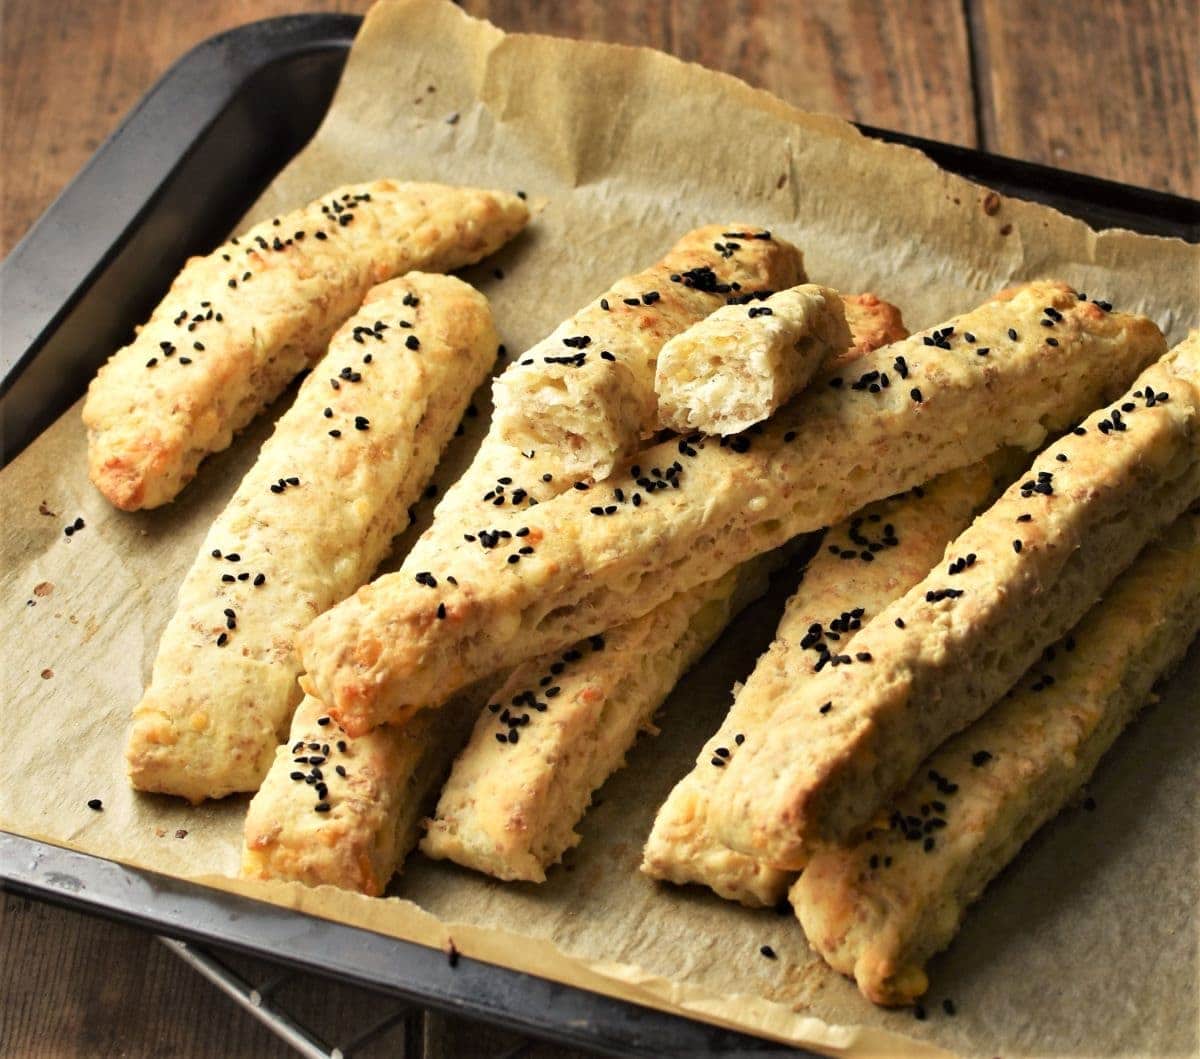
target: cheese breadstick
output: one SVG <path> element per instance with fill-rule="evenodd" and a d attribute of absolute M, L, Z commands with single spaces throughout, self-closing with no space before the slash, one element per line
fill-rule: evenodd
<path fill-rule="evenodd" d="M 1200 341 L 1192 340 L 1143 372 L 1126 395 L 1092 414 L 1080 426 L 1049 446 L 1023 477 L 947 549 L 946 561 L 857 634 L 853 656 L 798 686 L 780 680 L 758 686 L 758 694 L 776 701 L 769 738 L 748 740 L 720 780 L 711 824 L 716 835 L 734 848 L 784 868 L 801 867 L 815 844 L 847 841 L 902 787 L 934 747 L 979 717 L 1008 690 L 1047 645 L 1075 624 L 1142 547 L 1200 495 Z"/>
<path fill-rule="evenodd" d="M 426 711 L 405 727 L 383 726 L 354 741 L 331 720 L 319 700 L 306 696 L 294 714 L 288 742 L 278 748 L 266 779 L 250 804 L 245 821 L 241 873 L 246 878 L 294 880 L 313 887 L 328 884 L 378 897 L 418 838 L 421 821 L 453 755 L 477 711 L 478 697 L 461 695 L 440 711 Z"/>
<path fill-rule="evenodd" d="M 735 434 L 765 419 L 803 388 L 821 366 L 848 351 L 852 341 L 839 293 L 812 283 L 782 290 L 754 304 L 725 306 L 667 342 L 659 356 L 654 380 L 660 424 L 685 434 L 695 430 L 723 435 Z"/>
<path fill-rule="evenodd" d="M 492 697 L 448 779 L 420 848 L 431 857 L 451 860 L 504 880 L 545 881 L 545 870 L 580 840 L 574 829 L 595 791 L 622 764 L 640 729 L 653 729 L 651 718 L 682 675 L 704 654 L 736 613 L 763 592 L 775 556 L 763 556 L 728 573 L 715 584 L 705 584 L 675 597 L 651 612 L 654 620 L 638 619 L 556 654 L 522 664 Z"/>
<path fill-rule="evenodd" d="M 910 1002 L 928 989 L 924 963 L 953 940 L 969 905 L 1044 823 L 1055 816 L 1087 780 L 1101 757 L 1140 708 L 1152 698 L 1152 684 L 1175 666 L 1200 628 L 1200 509 L 1181 517 L 1160 540 L 1149 545 L 1074 630 L 1024 676 L 1015 690 L 984 716 L 935 751 L 891 805 L 891 816 L 855 844 L 818 849 L 791 892 L 792 902 L 811 944 L 835 970 L 854 977 L 866 998 L 885 1005 Z"/>
<path fill-rule="evenodd" d="M 1146 318 L 1116 313 L 1081 299 L 1062 283 L 1028 284 L 940 327 L 866 355 L 846 372 L 804 392 L 756 431 L 721 442 L 691 437 L 650 447 L 603 485 L 568 492 L 524 514 L 530 553 L 507 547 L 486 551 L 464 543 L 373 582 L 307 627 L 299 643 L 309 682 L 347 730 L 356 734 L 385 721 L 400 722 L 488 672 L 561 648 L 648 611 L 669 598 L 797 535 L 840 521 L 865 504 L 979 459 L 1005 445 L 1033 446 L 1127 384 L 1144 364 L 1163 353 L 1162 333 Z M 440 606 L 448 620 L 430 620 Z"/>
<path fill-rule="evenodd" d="M 820 550 L 806 567 L 800 587 L 789 600 L 771 646 L 736 695 L 725 722 L 697 755 L 695 768 L 678 783 L 660 809 L 645 846 L 642 869 L 647 875 L 679 884 L 698 883 L 750 907 L 773 906 L 783 898 L 794 874 L 732 850 L 715 839 L 708 825 L 710 802 L 719 789 L 718 779 L 746 740 L 769 738 L 776 700 L 757 695 L 757 685 L 765 680 L 801 685 L 811 674 L 851 653 L 858 631 L 888 605 L 925 576 L 941 558 L 947 543 L 960 533 L 995 493 L 995 478 L 987 462 L 945 474 L 928 485 L 871 505 L 825 534 Z"/>
<path fill-rule="evenodd" d="M 712 225 L 689 232 L 659 262 L 642 272 L 622 279 L 535 346 L 495 385 L 496 423 L 500 436 L 515 449 L 554 453 L 560 473 L 601 480 L 636 451 L 640 440 L 656 430 L 655 364 L 662 344 L 730 300 L 749 301 L 756 293 L 790 287 L 805 280 L 801 255 L 795 247 L 768 232 L 739 225 Z"/>
<path fill-rule="evenodd" d="M 116 506 L 125 510 L 156 507 L 173 499 L 193 476 L 205 455 L 220 450 L 299 373 L 324 354 L 333 332 L 358 308 L 370 286 L 413 269 L 442 272 L 481 260 L 522 230 L 529 217 L 525 203 L 515 195 L 467 188 L 379 180 L 340 188 L 304 208 L 260 224 L 221 245 L 208 256 L 191 258 L 133 342 L 113 355 L 90 385 L 82 416 L 88 431 L 89 474 L 96 487 Z"/>
<path fill-rule="evenodd" d="M 485 376 L 499 342 L 485 298 L 457 278 L 412 272 L 370 291 L 363 307 L 338 333 L 209 533 L 179 592 L 178 608 L 163 634 L 149 687 L 136 709 L 127 751 L 130 779 L 137 789 L 180 795 L 194 801 L 258 788 L 300 696 L 294 637 L 306 623 L 361 585 L 391 547 L 461 417 L 472 390 Z"/>
<path fill-rule="evenodd" d="M 651 727 L 651 717 L 676 682 L 744 604 L 763 587 L 765 568 L 778 560 L 762 556 L 717 579 L 669 599 L 649 613 L 563 652 L 520 665 L 495 695 L 454 766 L 423 844 L 423 851 L 505 879 L 544 880 L 546 869 L 579 840 L 574 828 L 595 791 L 621 764 L 639 731 Z M 900 323 L 897 309 L 867 294 L 856 305 L 856 330 L 852 337 L 859 356 Z"/>

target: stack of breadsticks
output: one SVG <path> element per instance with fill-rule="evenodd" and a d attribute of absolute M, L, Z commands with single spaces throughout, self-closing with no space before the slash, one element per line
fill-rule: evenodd
<path fill-rule="evenodd" d="M 1155 325 L 1051 280 L 1020 285 L 953 319 L 909 337 L 894 305 L 807 282 L 800 251 L 774 233 L 742 223 L 695 229 L 646 270 L 616 281 L 496 378 L 492 429 L 398 570 L 370 581 L 494 357 L 499 339 L 485 298 L 457 279 L 430 274 L 484 257 L 527 223 L 525 203 L 500 193 L 386 182 L 350 189 L 254 230 L 190 264 L 139 336 L 101 371 L 85 406 L 94 481 L 118 506 L 163 504 L 303 367 L 313 370 L 210 533 L 183 585 L 131 732 L 127 757 L 134 786 L 199 800 L 249 790 L 243 873 L 382 893 L 412 847 L 505 880 L 540 881 L 578 839 L 577 823 L 668 694 L 807 534 L 811 554 L 770 647 L 737 692 L 725 720 L 661 807 L 644 847 L 643 872 L 758 907 L 790 899 L 811 945 L 878 1003 L 907 1003 L 928 988 L 923 963 L 952 939 L 966 907 L 1041 824 L 1066 804 L 1200 627 L 1200 337 L 1170 351 Z"/>

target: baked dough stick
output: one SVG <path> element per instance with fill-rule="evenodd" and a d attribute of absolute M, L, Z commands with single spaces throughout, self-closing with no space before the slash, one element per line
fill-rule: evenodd
<path fill-rule="evenodd" d="M 710 434 L 728 435 L 739 432 L 765 419 L 807 385 L 820 366 L 850 350 L 851 337 L 840 295 L 830 288 L 807 284 L 779 291 L 758 303 L 724 306 L 665 344 L 659 357 L 654 380 L 660 425 L 685 433 L 697 430 Z"/>
<path fill-rule="evenodd" d="M 552 452 L 557 458 L 560 472 L 575 477 L 607 478 L 617 464 L 634 454 L 640 440 L 657 429 L 654 379 L 656 359 L 664 343 L 730 300 L 751 301 L 756 293 L 794 286 L 805 279 L 801 254 L 794 246 L 764 231 L 741 225 L 711 225 L 688 232 L 656 265 L 619 281 L 530 350 L 495 385 L 496 425 L 502 438 L 516 449 Z"/>
<path fill-rule="evenodd" d="M 508 790 L 511 817 L 524 816 L 528 825 L 519 832 L 498 828 L 495 844 L 465 811 L 456 814 L 461 835 L 473 835 L 476 864 L 488 856 L 535 879 L 575 840 L 572 831 L 594 788 L 615 768 L 679 673 L 721 628 L 721 619 L 750 595 L 761 578 L 743 567 L 735 582 L 728 577 L 689 594 L 692 602 L 672 600 L 608 637 L 606 650 L 596 654 L 586 642 L 578 647 L 581 657 L 547 659 L 553 682 L 544 686 L 535 664 L 526 664 L 509 682 L 509 690 L 489 696 L 501 681 L 493 677 L 459 694 L 441 710 L 424 712 L 402 727 L 383 725 L 355 738 L 315 723 L 325 709 L 310 697 L 297 712 L 287 746 L 281 748 L 247 815 L 243 872 L 251 877 L 296 879 L 311 885 L 326 883 L 373 894 L 380 893 L 415 841 L 417 822 L 444 777 L 485 701 L 509 701 L 521 692 L 555 686 L 559 692 L 540 701 L 554 710 L 548 719 L 535 710 L 510 712 L 509 719 L 531 713 L 538 724 L 502 747 L 509 774 L 538 749 L 574 737 L 552 763 L 542 763 L 527 791 Z M 572 487 L 572 480 L 552 474 L 538 454 L 516 453 L 492 431 L 484 441 L 467 472 L 441 497 L 432 524 L 410 553 L 415 564 L 433 562 L 439 548 L 465 535 L 496 547 L 521 526 L 511 517 Z M 876 341 L 899 320 L 897 310 L 872 296 L 863 296 L 854 331 L 859 344 Z M 484 750 L 468 749 L 448 789 L 470 797 L 461 775 L 495 744 L 497 716 L 488 712 L 479 728 Z M 441 855 L 451 855 L 441 819 L 432 825 Z M 322 758 L 319 779 L 301 758 L 311 757 L 314 742 Z M 484 780 L 498 797 L 504 785 L 499 775 Z M 316 816 L 316 805 L 323 800 L 330 808 Z M 589 730 L 604 720 L 596 739 Z"/>
<path fill-rule="evenodd" d="M 975 461 L 1005 445 L 1034 446 L 1128 384 L 1144 364 L 1163 353 L 1163 336 L 1148 319 L 1105 311 L 1058 283 L 1036 282 L 936 329 L 866 355 L 852 366 L 840 387 L 825 384 L 805 391 L 759 428 L 722 443 L 691 438 L 650 447 L 602 487 L 572 490 L 527 512 L 530 553 L 461 544 L 421 569 L 407 568 L 376 581 L 314 622 L 299 639 L 308 679 L 348 731 L 358 732 L 442 701 L 457 687 L 529 657 L 557 650 L 649 611 L 659 603 L 793 537 L 841 521 L 863 505 Z M 435 621 L 434 612 L 444 603 L 449 620 Z"/>
<path fill-rule="evenodd" d="M 801 867 L 815 844 L 849 840 L 905 784 L 934 747 L 979 717 L 1015 683 L 1043 649 L 1074 625 L 1143 546 L 1200 495 L 1200 341 L 1147 368 L 1127 394 L 1048 447 L 1029 472 L 947 549 L 946 560 L 858 634 L 853 653 L 796 688 L 789 683 L 759 689 L 761 694 L 777 699 L 769 739 L 747 740 L 721 780 L 711 820 L 715 835 L 732 847 L 784 868 Z"/>
<path fill-rule="evenodd" d="M 247 810 L 241 872 L 247 878 L 293 880 L 312 886 L 328 884 L 378 897 L 416 842 L 423 814 L 427 812 L 448 765 L 478 709 L 478 697 L 459 696 L 442 710 L 426 711 L 402 728 L 383 726 L 354 741 L 330 720 L 321 702 L 307 695 L 295 712 L 288 743 L 277 748 L 271 768 Z"/>
<path fill-rule="evenodd" d="M 768 554 L 739 567 L 723 577 L 676 596 L 649 614 L 566 650 L 525 663 L 516 669 L 482 712 L 467 745 L 455 763 L 420 848 L 431 857 L 451 860 L 504 880 L 545 881 L 545 870 L 581 839 L 574 829 L 590 803 L 592 794 L 622 764 L 640 729 L 654 730 L 651 718 L 682 675 L 704 654 L 734 616 L 763 591 L 777 556 Z M 423 711 L 412 723 L 438 711 Z"/>
<path fill-rule="evenodd" d="M 258 225 L 204 257 L 191 258 L 133 342 L 113 355 L 90 386 L 83 413 L 89 444 L 89 474 L 94 484 L 117 507 L 126 510 L 156 507 L 173 499 L 191 478 L 205 455 L 220 450 L 300 372 L 324 354 L 334 330 L 357 310 L 370 286 L 414 269 L 441 273 L 480 260 L 512 238 L 528 222 L 528 207 L 515 195 L 475 189 L 381 180 L 339 188 L 304 208 Z"/>
<path fill-rule="evenodd" d="M 891 817 L 855 844 L 817 850 L 790 895 L 811 944 L 836 970 L 854 977 L 865 997 L 879 1004 L 908 1003 L 926 991 L 925 961 L 952 941 L 968 907 L 1041 825 L 1053 817 L 1088 779 L 1100 758 L 1143 704 L 1152 699 L 1152 685 L 1181 659 L 1200 627 L 1200 513 L 1185 515 L 1157 542 L 1148 546 L 1076 628 L 1024 677 L 1014 693 L 923 761 L 915 777 L 894 802 Z"/>
<path fill-rule="evenodd" d="M 660 809 L 644 849 L 642 869 L 647 875 L 679 884 L 696 883 L 707 886 L 723 897 L 753 907 L 777 905 L 795 874 L 778 870 L 752 857 L 732 851 L 714 838 L 707 824 L 710 798 L 717 792 L 719 775 L 747 738 L 760 739 L 770 733 L 774 699 L 757 694 L 760 683 L 803 683 L 813 672 L 849 651 L 860 628 L 929 572 L 941 558 L 946 544 L 961 532 L 996 492 L 995 480 L 987 461 L 943 475 L 929 485 L 871 505 L 826 533 L 821 548 L 806 568 L 799 588 L 789 600 L 772 645 L 736 695 L 725 722 L 697 755 L 695 768 L 678 783 Z"/>
<path fill-rule="evenodd" d="M 148 690 L 136 709 L 127 754 L 131 781 L 137 789 L 181 795 L 194 801 L 258 788 L 300 696 L 294 638 L 301 627 L 362 584 L 389 549 L 393 537 L 408 524 L 408 509 L 419 497 L 474 388 L 485 377 L 499 343 L 485 298 L 457 278 L 412 272 L 371 290 L 362 309 L 342 327 L 209 533 L 180 590 L 178 608 L 163 634 Z"/>

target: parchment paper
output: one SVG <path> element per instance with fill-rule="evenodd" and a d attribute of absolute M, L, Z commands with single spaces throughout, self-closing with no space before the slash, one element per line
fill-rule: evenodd
<path fill-rule="evenodd" d="M 582 824 L 584 842 L 543 886 L 504 884 L 415 855 L 388 900 L 235 880 L 244 799 L 196 809 L 128 791 L 121 756 L 129 709 L 138 700 L 179 583 L 207 527 L 255 456 L 274 416 L 263 417 L 166 509 L 131 516 L 111 510 L 86 481 L 83 431 L 74 408 L 2 473 L 5 751 L 0 757 L 0 827 L 438 947 L 451 936 L 460 952 L 606 993 L 830 1052 L 861 1054 L 942 1048 L 967 1054 L 1188 1054 L 1197 1051 L 1197 787 L 1200 740 L 1194 718 L 1200 651 L 1195 650 L 1158 703 L 1117 744 L 1091 786 L 1097 810 L 1071 809 L 1037 836 L 977 905 L 951 951 L 934 962 L 927 1020 L 874 1009 L 809 951 L 793 916 L 747 911 L 700 891 L 657 887 L 635 870 L 655 810 L 727 707 L 731 683 L 745 677 L 774 627 L 790 578 L 743 617 L 669 700 L 658 740 L 643 739 Z M 491 296 L 502 334 L 513 352 L 530 345 L 614 278 L 652 261 L 685 229 L 715 220 L 767 225 L 803 246 L 812 278 L 850 291 L 871 289 L 900 305 L 914 330 L 969 306 L 1009 281 L 1051 274 L 1155 318 L 1175 341 L 1196 323 L 1200 249 L 1118 231 L 1099 234 L 1046 208 L 1009 200 L 987 213 L 983 189 L 941 172 L 916 152 L 863 139 L 841 120 L 804 114 L 733 79 L 645 50 L 504 34 L 439 0 L 379 4 L 368 17 L 325 125 L 255 207 L 251 220 L 308 200 L 340 182 L 390 176 L 523 189 L 544 208 L 525 236 L 467 276 Z M 482 414 L 438 472 L 443 483 L 467 460 Z M 87 527 L 68 539 L 62 529 L 79 515 Z M 959 1014 L 941 1013 L 949 995 Z M 779 959 L 758 955 L 769 942 Z"/>

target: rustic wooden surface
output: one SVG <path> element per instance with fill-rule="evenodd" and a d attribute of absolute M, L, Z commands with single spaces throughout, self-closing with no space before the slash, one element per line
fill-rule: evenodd
<path fill-rule="evenodd" d="M 464 0 L 464 7 L 508 29 L 650 45 L 739 76 L 806 108 L 1194 197 L 1200 196 L 1200 24 L 1193 0 L 894 0 L 846 0 L 821 5 L 799 0 L 760 0 L 554 3 L 549 0 Z M 251 20 L 299 10 L 363 11 L 364 0 L 196 0 L 184 6 L 147 0 L 7 0 L 0 17 L 0 140 L 7 156 L 0 185 L 0 252 L 6 253 L 155 79 L 184 51 L 209 35 Z M 284 1056 L 287 1048 L 149 937 L 127 928 L 0 894 L 0 1055 Z M 318 1025 L 366 1019 L 382 1002 L 368 994 L 309 979 L 293 987 L 294 1010 L 308 1012 Z M 512 1036 L 433 1018 L 424 1027 L 426 1054 L 498 1055 L 513 1046 Z M 567 1051 L 536 1045 L 522 1055 L 568 1055 Z M 405 1041 L 388 1037 L 390 1054 L 402 1054 Z"/>

